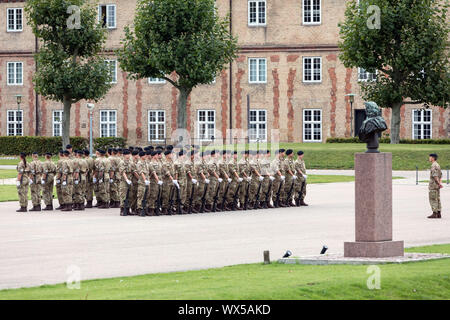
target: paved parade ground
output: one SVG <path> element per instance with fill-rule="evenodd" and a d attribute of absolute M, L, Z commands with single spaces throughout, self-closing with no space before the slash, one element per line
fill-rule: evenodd
<path fill-rule="evenodd" d="M 120 217 L 117 209 L 106 210 L 92 209 L 82 212 L 16 213 L 17 203 L 0 203 L 0 289 L 25 287 L 66 282 L 74 265 L 79 268 L 82 280 L 216 267 L 238 264 L 262 262 L 264 250 L 270 250 L 272 260 L 279 259 L 288 248 L 294 256 L 318 254 L 323 245 L 327 245 L 330 253 L 342 253 L 344 241 L 354 241 L 354 183 L 317 184 L 308 186 L 307 202 L 309 207 L 217 213 L 142 218 L 136 216 Z M 425 219 L 430 213 L 426 183 L 416 186 L 412 180 L 394 180 L 394 239 L 405 241 L 405 246 L 450 243 L 450 188 L 447 184 L 441 192 L 444 219 L 438 220 Z"/>

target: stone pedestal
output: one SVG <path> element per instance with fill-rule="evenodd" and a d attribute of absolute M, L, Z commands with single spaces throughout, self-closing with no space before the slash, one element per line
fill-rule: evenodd
<path fill-rule="evenodd" d="M 376 258 L 402 256 L 404 255 L 404 246 L 403 241 L 393 241 L 392 230 L 392 153 L 356 153 L 355 159 L 355 242 L 344 242 L 344 257 L 367 257 Z"/>

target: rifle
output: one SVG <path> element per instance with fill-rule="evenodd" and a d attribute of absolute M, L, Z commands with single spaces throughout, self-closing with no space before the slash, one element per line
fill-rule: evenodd
<path fill-rule="evenodd" d="M 192 212 L 193 200 L 195 188 L 195 184 L 192 183 L 192 187 L 191 194 L 189 201 L 189 205 L 188 214 L 191 214 Z"/>
<path fill-rule="evenodd" d="M 269 197 L 272 190 L 273 182 L 271 179 L 270 182 L 268 190 L 265 196 L 264 208 L 268 208 L 270 203 L 270 199 Z"/>
<path fill-rule="evenodd" d="M 218 183 L 218 184 L 214 198 L 213 206 L 212 208 L 212 212 L 216 212 L 217 208 L 217 204 L 219 191 L 220 189 L 221 183 Z"/>
<path fill-rule="evenodd" d="M 177 190 L 177 214 L 182 214 L 181 201 L 180 189 L 179 188 L 175 186 L 175 187 Z"/>
<path fill-rule="evenodd" d="M 238 187 L 233 197 L 233 205 L 232 207 L 233 211 L 236 210 L 237 204 L 237 199 L 241 186 L 241 182 L 240 184 L 239 182 Z"/>
<path fill-rule="evenodd" d="M 148 197 L 149 186 L 147 186 L 145 187 L 144 198 L 142 202 L 142 208 L 141 217 L 144 217 L 146 215 L 147 207 L 147 195 Z"/>
<path fill-rule="evenodd" d="M 206 184 L 205 182 L 205 187 L 204 192 L 202 198 L 202 202 L 201 206 L 200 213 L 204 213 L 206 201 L 206 196 L 208 189 L 209 184 Z"/>
<path fill-rule="evenodd" d="M 257 194 L 256 196 L 255 203 L 253 209 L 257 209 L 258 208 L 258 204 L 260 196 L 260 193 L 262 185 L 262 181 L 260 181 L 258 188 Z"/>
<path fill-rule="evenodd" d="M 131 189 L 130 185 L 128 185 L 127 190 L 126 197 L 124 201 L 124 203 L 123 216 L 127 216 L 128 215 L 129 207 L 129 199 L 130 189 Z"/>
<path fill-rule="evenodd" d="M 247 182 L 248 186 L 247 187 L 245 199 L 244 206 L 244 210 L 247 210 L 248 208 L 249 192 L 250 186 L 250 182 Z"/>
<path fill-rule="evenodd" d="M 171 189 L 169 196 L 168 213 L 170 215 L 172 214 L 173 210 L 173 202 L 174 188 L 176 188 L 174 185 Z"/>
<path fill-rule="evenodd" d="M 225 194 L 224 192 L 223 200 L 221 206 L 221 210 L 224 211 L 225 203 L 227 197 L 230 184 L 229 182 L 226 187 Z"/>
<path fill-rule="evenodd" d="M 281 190 L 283 185 L 283 181 L 280 181 L 280 185 L 277 192 L 276 196 L 275 207 L 279 207 L 280 197 Z"/>
<path fill-rule="evenodd" d="M 288 193 L 286 201 L 286 205 L 289 206 L 292 204 L 290 202 L 291 198 L 293 189 L 295 182 L 295 180 L 293 180 L 292 184 Z"/>

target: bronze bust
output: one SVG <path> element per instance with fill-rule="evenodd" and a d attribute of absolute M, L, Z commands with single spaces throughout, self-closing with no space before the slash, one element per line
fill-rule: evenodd
<path fill-rule="evenodd" d="M 381 110 L 375 102 L 365 102 L 366 113 L 367 117 L 360 128 L 359 135 L 360 140 L 367 143 L 367 149 L 366 153 L 379 153 L 378 149 L 379 145 L 379 134 L 387 129 L 387 125 L 385 121 L 381 115 Z"/>

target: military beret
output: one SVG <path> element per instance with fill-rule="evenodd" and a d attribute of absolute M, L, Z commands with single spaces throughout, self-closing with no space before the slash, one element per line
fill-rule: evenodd
<path fill-rule="evenodd" d="M 147 150 L 146 153 L 146 155 L 150 155 L 151 156 L 152 155 L 152 151 L 151 150 Z"/>
<path fill-rule="evenodd" d="M 178 156 L 182 156 L 185 155 L 185 151 L 183 150 L 181 150 L 178 154 Z"/>
<path fill-rule="evenodd" d="M 159 155 L 163 153 L 163 151 L 162 150 L 158 150 L 157 153 Z"/>
<path fill-rule="evenodd" d="M 157 146 L 156 149 L 158 150 L 162 150 L 165 149 L 161 146 Z"/>
<path fill-rule="evenodd" d="M 113 149 L 112 148 L 108 148 L 107 151 L 107 152 L 111 154 Z"/>
<path fill-rule="evenodd" d="M 67 151 L 67 150 L 62 153 L 65 155 L 69 155 L 70 154 L 69 151 Z"/>
<path fill-rule="evenodd" d="M 147 147 L 150 149 L 148 150 L 152 150 L 156 149 L 152 146 Z"/>
<path fill-rule="evenodd" d="M 172 154 L 172 151 L 170 150 L 166 150 L 164 153 L 164 155 L 167 155 Z"/>
<path fill-rule="evenodd" d="M 38 155 L 38 152 L 33 152 L 33 155 Z"/>
<path fill-rule="evenodd" d="M 105 155 L 106 153 L 106 151 L 104 150 L 100 150 L 100 154 Z"/>
<path fill-rule="evenodd" d="M 21 157 L 25 157 L 28 155 L 26 153 L 22 152 L 20 154 Z"/>
<path fill-rule="evenodd" d="M 235 155 L 238 154 L 238 151 L 234 150 L 232 153 Z"/>
<path fill-rule="evenodd" d="M 158 154 L 157 151 L 151 151 L 151 156 L 153 157 Z"/>
<path fill-rule="evenodd" d="M 174 149 L 174 146 L 172 145 L 167 145 L 166 148 L 166 150 L 170 151 Z"/>
<path fill-rule="evenodd" d="M 140 151 L 139 154 L 140 157 L 142 157 L 146 155 L 146 152 L 142 151 Z"/>
<path fill-rule="evenodd" d="M 139 155 L 139 151 L 137 150 L 133 150 L 131 154 L 134 156 Z"/>
<path fill-rule="evenodd" d="M 299 156 L 304 154 L 304 152 L 300 150 L 300 151 L 297 152 L 297 156 L 298 154 Z"/>
<path fill-rule="evenodd" d="M 292 149 L 288 149 L 286 152 L 286 155 L 290 155 L 293 154 L 293 150 Z"/>
<path fill-rule="evenodd" d="M 88 150 L 84 150 L 84 154 L 87 156 L 91 155 L 90 154 L 90 151 Z"/>
<path fill-rule="evenodd" d="M 429 156 L 434 158 L 436 161 L 438 159 L 438 155 L 434 153 L 430 154 Z"/>
<path fill-rule="evenodd" d="M 216 150 L 211 150 L 210 153 L 211 155 L 215 155 L 216 154 Z"/>
<path fill-rule="evenodd" d="M 131 154 L 131 151 L 127 149 L 123 151 L 123 155 L 127 155 Z"/>
<path fill-rule="evenodd" d="M 53 154 L 48 152 L 44 154 L 47 156 L 50 156 L 51 158 L 52 155 Z"/>
<path fill-rule="evenodd" d="M 64 154 L 64 150 L 60 150 L 59 153 L 60 155 Z"/>
<path fill-rule="evenodd" d="M 279 148 L 279 153 L 284 153 L 286 150 L 282 148 L 280 150 Z"/>
<path fill-rule="evenodd" d="M 66 149 L 72 149 L 72 145 L 68 144 L 66 147 Z"/>
<path fill-rule="evenodd" d="M 224 155 L 225 155 L 229 152 L 227 150 L 223 150 L 221 154 Z"/>

